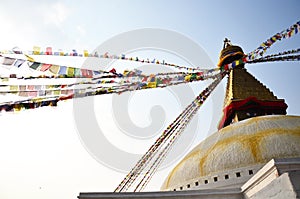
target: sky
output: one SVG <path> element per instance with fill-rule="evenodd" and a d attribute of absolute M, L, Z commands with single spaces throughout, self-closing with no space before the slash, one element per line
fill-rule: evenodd
<path fill-rule="evenodd" d="M 87 49 L 91 51 L 99 47 L 107 48 L 106 42 L 129 31 L 135 31 L 147 28 L 162 30 L 173 36 L 179 34 L 189 41 L 190 51 L 185 51 L 186 55 L 193 55 L 193 45 L 197 44 L 205 51 L 198 57 L 203 59 L 204 68 L 215 68 L 225 37 L 229 38 L 233 44 L 240 45 L 246 53 L 252 51 L 271 36 L 289 27 L 300 19 L 299 9 L 300 4 L 299 0 L 277 1 L 240 1 L 230 0 L 226 1 L 168 0 L 161 1 L 127 0 L 48 1 L 48 0 L 32 1 L 0 0 L 0 22 L 1 26 L 0 39 L 0 49 L 11 49 L 16 46 L 25 50 L 31 50 L 34 45 L 44 48 L 50 46 L 55 49 L 78 50 Z M 74 109 L 74 101 L 59 102 L 58 107 L 47 107 L 15 113 L 0 113 L 0 177 L 0 198 L 8 199 L 21 198 L 74 198 L 81 192 L 113 191 L 126 174 L 126 172 L 98 159 L 91 152 L 83 139 L 83 133 L 79 126 L 91 119 L 80 115 Z M 180 87 L 172 89 L 159 89 L 135 92 L 130 95 L 112 96 L 98 96 L 94 98 L 93 115 L 105 138 L 115 147 L 130 154 L 142 155 L 165 127 L 172 122 L 194 96 L 207 86 L 207 83 L 192 83 L 190 87 Z M 300 96 L 298 87 L 300 70 L 299 62 L 286 62 L 245 65 L 248 70 L 280 98 L 284 99 L 288 105 L 288 115 L 300 115 L 300 107 L 298 103 Z M 179 143 L 187 143 L 183 149 L 174 147 L 175 152 L 181 151 L 178 156 L 155 175 L 147 190 L 159 190 L 167 174 L 186 153 L 207 136 L 215 131 L 218 120 L 222 114 L 217 105 L 222 104 L 225 86 L 225 80 L 195 117 L 193 122 L 198 124 L 197 129 L 188 137 L 183 138 Z M 154 48 L 160 45 L 152 35 L 147 35 L 149 41 L 153 42 L 153 49 L 138 49 L 128 54 L 141 57 L 165 59 L 172 63 L 189 64 L 190 62 L 179 55 Z M 129 117 L 133 124 L 142 128 L 156 122 L 160 125 L 150 137 L 144 137 L 142 131 L 138 138 L 130 136 L 122 128 L 122 118 Z M 300 35 L 296 35 L 292 38 L 276 42 L 267 53 L 274 53 L 299 48 Z M 129 41 L 134 43 L 131 39 L 122 38 L 117 44 L 118 52 L 126 51 Z M 122 71 L 123 67 L 142 67 L 135 63 L 113 63 L 109 66 Z M 123 159 L 105 147 L 102 152 L 114 159 Z M 156 121 L 155 113 L 159 113 L 164 110 L 164 122 Z M 192 88 L 192 94 L 182 100 L 179 96 L 188 92 L 186 88 Z M 75 65 L 81 65 L 85 60 L 66 60 Z M 115 108 L 122 100 L 127 100 L 127 107 Z M 184 47 L 182 40 L 174 41 L 174 46 Z M 134 158 L 126 160 L 129 165 L 134 165 Z M 86 132 L 95 130 L 86 125 Z M 88 103 L 88 99 L 83 99 L 78 103 Z M 128 114 L 123 114 L 124 109 L 128 109 Z M 111 52 L 117 49 L 115 45 Z M 61 62 L 65 60 L 50 60 Z M 2 67 L 2 72 L 8 69 Z"/>

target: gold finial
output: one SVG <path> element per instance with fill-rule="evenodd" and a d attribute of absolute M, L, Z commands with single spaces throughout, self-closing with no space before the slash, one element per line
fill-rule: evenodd
<path fill-rule="evenodd" d="M 225 38 L 224 41 L 223 49 L 229 47 L 227 46 L 231 46 L 232 45 L 230 40 L 227 38 Z"/>

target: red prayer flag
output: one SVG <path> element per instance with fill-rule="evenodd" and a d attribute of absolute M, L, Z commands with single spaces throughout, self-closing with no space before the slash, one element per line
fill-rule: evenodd
<path fill-rule="evenodd" d="M 81 73 L 83 77 L 88 77 L 88 74 L 87 69 L 81 69 Z"/>
<path fill-rule="evenodd" d="M 116 69 L 114 68 L 112 69 L 108 72 L 115 73 L 116 73 Z"/>
<path fill-rule="evenodd" d="M 42 64 L 40 71 L 44 72 L 48 70 L 52 65 L 53 64 Z"/>
<path fill-rule="evenodd" d="M 46 50 L 46 55 L 52 55 L 52 47 L 47 47 Z"/>
<path fill-rule="evenodd" d="M 93 71 L 91 70 L 87 70 L 87 76 L 88 78 L 92 78 L 93 76 Z"/>

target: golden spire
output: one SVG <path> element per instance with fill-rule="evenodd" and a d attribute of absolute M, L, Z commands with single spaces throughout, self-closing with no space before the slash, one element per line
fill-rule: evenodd
<path fill-rule="evenodd" d="M 226 96 L 224 102 L 224 108 L 229 105 L 232 101 L 241 100 L 251 97 L 254 97 L 259 100 L 272 101 L 278 101 L 279 99 L 263 84 L 252 75 L 243 67 L 236 67 L 235 69 L 231 70 L 228 76 L 227 86 L 226 91 Z M 280 100 L 283 101 L 285 100 Z"/>
<path fill-rule="evenodd" d="M 222 119 L 219 125 L 219 129 L 231 124 L 231 123 L 240 121 L 248 118 L 257 116 L 279 114 L 279 115 L 286 114 L 286 110 L 287 106 L 283 99 L 279 99 L 264 85 L 252 75 L 244 68 L 244 64 L 240 64 L 242 65 L 237 66 L 229 72 L 226 90 L 226 95 L 224 101 L 224 105 L 223 110 L 224 114 Z M 233 46 L 228 39 L 225 39 L 223 49 L 220 55 L 219 66 L 225 65 L 237 60 L 241 59 L 244 55 L 243 50 L 238 46 Z"/>

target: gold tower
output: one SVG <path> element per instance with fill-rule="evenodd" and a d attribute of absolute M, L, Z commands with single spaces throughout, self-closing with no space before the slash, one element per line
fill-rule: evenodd
<path fill-rule="evenodd" d="M 252 75 L 244 68 L 244 64 L 240 64 L 234 68 L 229 72 L 223 109 L 223 116 L 219 124 L 219 129 L 229 125 L 232 123 L 240 121 L 249 118 L 259 116 L 276 114 L 277 115 L 285 115 L 286 113 L 287 106 L 283 99 L 279 99 L 263 84 Z M 238 46 L 232 45 L 228 39 L 225 39 L 223 49 L 220 55 L 220 60 L 218 64 L 220 67 L 226 64 L 232 63 L 233 61 L 241 59 L 244 55 L 243 50 Z"/>

